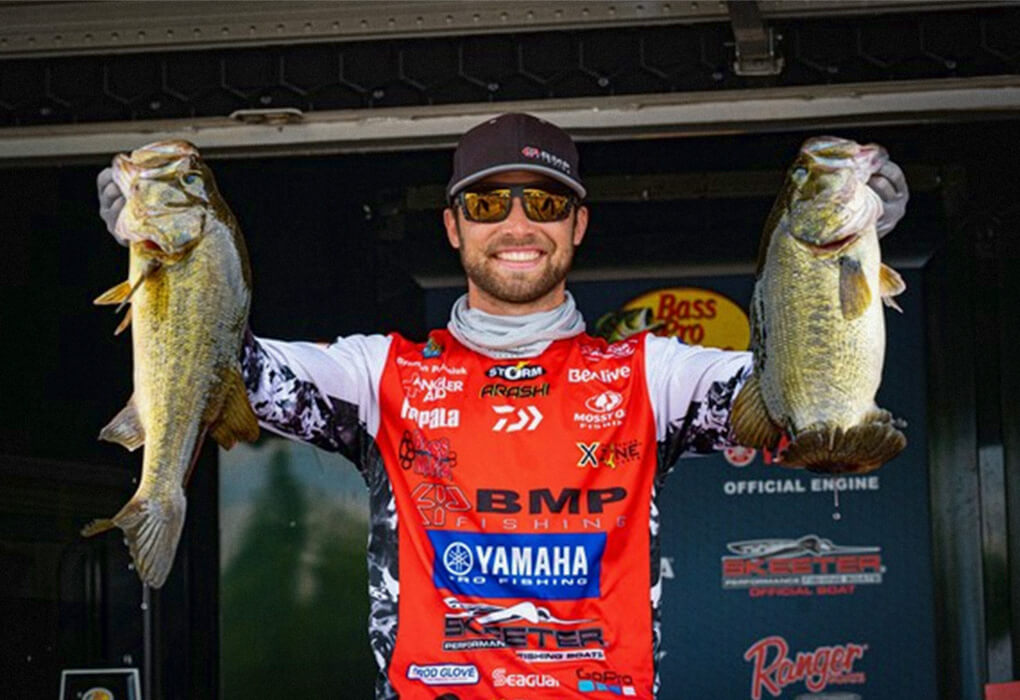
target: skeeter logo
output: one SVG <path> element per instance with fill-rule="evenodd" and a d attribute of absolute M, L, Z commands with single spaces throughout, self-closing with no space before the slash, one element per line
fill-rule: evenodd
<path fill-rule="evenodd" d="M 868 648 L 867 644 L 850 643 L 839 645 L 821 646 L 811 652 L 798 652 L 792 661 L 789 657 L 789 645 L 783 637 L 774 635 L 760 640 L 749 647 L 743 658 L 752 664 L 751 695 L 752 700 L 762 700 L 763 690 L 778 698 L 786 687 L 802 681 L 808 690 L 814 693 L 822 692 L 830 684 L 862 684 L 866 682 L 866 673 L 854 670 L 854 663 L 862 659 Z"/>

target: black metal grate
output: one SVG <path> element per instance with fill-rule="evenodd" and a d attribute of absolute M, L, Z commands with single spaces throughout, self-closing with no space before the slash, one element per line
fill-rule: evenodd
<path fill-rule="evenodd" d="M 242 108 L 294 107 L 305 111 L 554 98 L 989 75 L 1016 73 L 1020 59 L 1020 7 L 999 8 L 832 19 L 791 20 L 773 23 L 787 65 L 781 75 L 767 78 L 739 77 L 732 72 L 732 33 L 727 23 L 302 45 L 260 48 L 0 61 L 0 126 L 211 116 L 223 116 Z"/>

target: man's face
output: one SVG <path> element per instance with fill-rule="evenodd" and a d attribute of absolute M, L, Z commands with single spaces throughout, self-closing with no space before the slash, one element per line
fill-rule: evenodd
<path fill-rule="evenodd" d="M 521 199 L 514 197 L 509 217 L 496 223 L 478 223 L 467 220 L 458 204 L 444 212 L 444 222 L 451 245 L 458 250 L 469 281 L 482 295 L 502 305 L 533 305 L 563 289 L 576 245 L 580 244 L 586 229 L 588 213 L 586 207 L 577 207 L 564 221 L 536 222 L 527 218 Z M 562 186 L 550 179 L 525 171 L 512 171 L 495 175 L 471 186 L 472 189 L 508 185 L 527 185 L 561 192 Z"/>

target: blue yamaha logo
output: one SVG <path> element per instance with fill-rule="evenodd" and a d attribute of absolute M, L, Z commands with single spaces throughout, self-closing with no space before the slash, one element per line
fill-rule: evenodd
<path fill-rule="evenodd" d="M 443 555 L 443 563 L 448 572 L 455 576 L 462 576 L 471 571 L 473 564 L 473 557 L 469 547 L 462 542 L 454 541 L 445 548 Z"/>

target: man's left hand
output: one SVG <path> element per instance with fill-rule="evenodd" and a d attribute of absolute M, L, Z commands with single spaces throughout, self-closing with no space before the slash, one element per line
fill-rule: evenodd
<path fill-rule="evenodd" d="M 868 184 L 881 198 L 883 205 L 883 210 L 877 222 L 877 233 L 880 238 L 889 233 L 906 213 L 906 206 L 909 199 L 909 192 L 905 177 L 900 167 L 891 161 L 887 161 L 881 167 L 869 180 Z"/>

